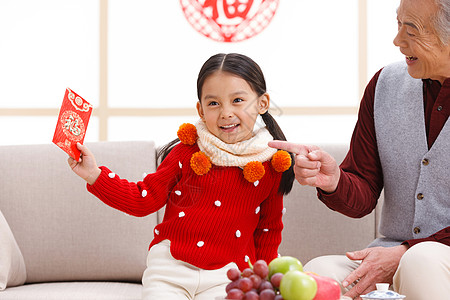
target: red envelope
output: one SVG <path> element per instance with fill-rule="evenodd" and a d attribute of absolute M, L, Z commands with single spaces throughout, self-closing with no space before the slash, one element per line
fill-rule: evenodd
<path fill-rule="evenodd" d="M 81 154 L 76 146 L 77 142 L 83 143 L 86 131 L 92 111 L 93 106 L 74 92 L 67 87 L 60 111 L 52 142 L 55 144 L 76 160 L 79 160 Z"/>

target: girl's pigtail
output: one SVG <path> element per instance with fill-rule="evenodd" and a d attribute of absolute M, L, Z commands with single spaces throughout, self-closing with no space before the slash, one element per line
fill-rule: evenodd
<path fill-rule="evenodd" d="M 171 150 L 181 141 L 177 138 L 167 144 L 162 147 L 162 148 L 158 150 L 157 155 L 157 159 L 158 165 L 162 163 L 162 162 L 167 156 L 171 151 Z"/>
<path fill-rule="evenodd" d="M 276 121 L 268 111 L 261 115 L 264 122 L 268 131 L 272 135 L 275 140 L 281 140 L 286 141 L 286 138 L 284 134 Z M 283 173 L 279 189 L 278 191 L 283 194 L 286 195 L 291 191 L 295 177 L 293 169 L 294 161 L 294 154 L 290 153 L 292 163 L 289 169 Z"/>

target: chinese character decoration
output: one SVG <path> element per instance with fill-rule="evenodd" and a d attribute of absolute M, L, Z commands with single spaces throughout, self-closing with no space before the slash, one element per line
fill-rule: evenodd
<path fill-rule="evenodd" d="M 221 42 L 239 42 L 250 38 L 256 35 L 262 31 L 268 26 L 276 12 L 280 0 L 186 0 L 179 0 L 185 16 L 189 23 L 199 32 L 210 39 Z"/>

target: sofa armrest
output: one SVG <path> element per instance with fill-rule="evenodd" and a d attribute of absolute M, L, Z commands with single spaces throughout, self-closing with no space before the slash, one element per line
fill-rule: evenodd
<path fill-rule="evenodd" d="M 27 270 L 27 283 L 55 281 L 71 281 L 102 280 L 140 282 L 142 274 L 145 269 L 148 246 L 153 237 L 153 229 L 157 222 L 156 213 L 143 218 L 131 217 L 106 205 L 87 191 L 85 182 L 71 171 L 67 161 L 67 155 L 53 144 L 40 145 L 0 146 L 0 172 L 8 175 L 0 186 L 0 208 L 8 222 L 22 252 Z M 106 165 L 123 178 L 133 181 L 141 180 L 143 173 L 155 172 L 155 148 L 153 142 L 106 142 L 86 143 L 94 154 L 99 165 Z"/>

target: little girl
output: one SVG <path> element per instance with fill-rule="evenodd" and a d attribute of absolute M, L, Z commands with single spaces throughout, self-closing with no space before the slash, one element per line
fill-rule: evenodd
<path fill-rule="evenodd" d="M 69 164 L 75 173 L 87 181 L 87 189 L 109 206 L 138 217 L 153 213 L 166 206 L 163 221 L 154 228 L 154 238 L 150 245 L 146 269 L 143 276 L 143 299 L 182 299 L 209 300 L 223 297 L 228 280 L 226 274 L 228 268 L 237 267 L 242 270 L 248 267 L 248 262 L 263 259 L 268 263 L 278 255 L 278 248 L 281 240 L 283 205 L 282 196 L 290 192 L 294 177 L 291 165 L 291 154 L 268 147 L 268 142 L 274 139 L 287 140 L 268 110 L 270 102 L 263 74 L 259 66 L 248 57 L 238 54 L 218 54 L 209 58 L 200 70 L 197 82 L 198 103 L 197 108 L 200 119 L 195 125 L 183 124 L 178 131 L 178 139 L 168 144 L 158 154 L 163 159 L 156 172 L 135 183 L 122 179 L 106 167 L 97 167 L 94 156 L 86 146 L 78 144 L 83 157 L 78 162 L 69 157 Z M 262 116 L 266 127 L 254 128 L 258 115 Z"/>

